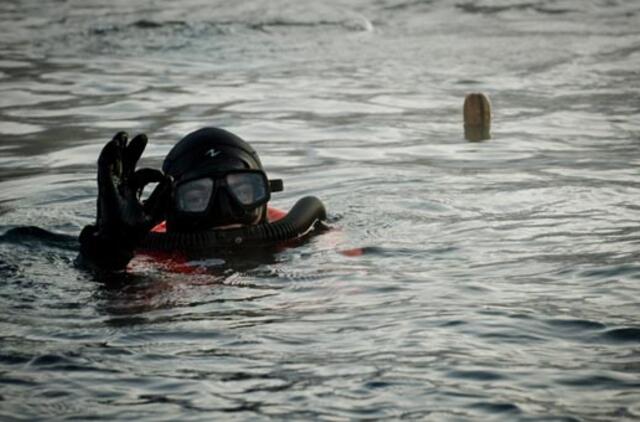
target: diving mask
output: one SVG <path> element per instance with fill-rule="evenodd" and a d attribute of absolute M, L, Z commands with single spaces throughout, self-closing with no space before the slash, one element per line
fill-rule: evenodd
<path fill-rule="evenodd" d="M 269 181 L 262 170 L 245 170 L 232 170 L 220 175 L 212 175 L 179 182 L 175 188 L 175 203 L 177 211 L 188 213 L 207 213 L 214 204 L 212 200 L 220 189 L 224 189 L 236 205 L 245 210 L 252 210 L 268 202 L 270 198 L 270 192 L 282 191 L 282 180 Z"/>

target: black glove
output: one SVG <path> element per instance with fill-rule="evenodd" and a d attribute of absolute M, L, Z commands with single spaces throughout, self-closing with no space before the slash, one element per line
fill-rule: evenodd
<path fill-rule="evenodd" d="M 97 220 L 95 225 L 85 226 L 80 235 L 81 257 L 100 268 L 116 270 L 124 268 L 133 256 L 133 252 L 152 227 L 162 221 L 166 213 L 166 205 L 171 193 L 172 178 L 158 170 L 146 168 L 135 171 L 135 167 L 147 144 L 147 138 L 145 134 L 136 135 L 127 146 L 127 133 L 119 132 L 105 145 L 98 159 L 98 185 Z M 154 191 L 144 203 L 140 200 L 144 187 L 150 183 L 158 183 Z"/>

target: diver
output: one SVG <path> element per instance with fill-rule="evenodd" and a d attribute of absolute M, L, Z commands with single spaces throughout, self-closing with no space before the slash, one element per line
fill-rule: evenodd
<path fill-rule="evenodd" d="M 119 132 L 103 147 L 98 160 L 97 180 L 98 184 L 97 215 L 95 224 L 84 227 L 79 236 L 80 252 L 78 260 L 81 264 L 108 270 L 123 270 L 138 250 L 173 252 L 206 251 L 213 254 L 247 246 L 268 246 L 299 239 L 321 226 L 326 217 L 325 208 L 321 201 L 311 196 L 300 199 L 288 213 L 269 207 L 271 193 L 284 190 L 282 180 L 269 180 L 256 151 L 238 136 L 219 128 L 207 127 L 188 134 L 171 149 L 163 162 L 162 171 L 148 168 L 135 169 L 148 141 L 145 134 L 136 135 L 129 143 L 126 132 Z M 154 182 L 156 186 L 146 200 L 142 200 L 143 189 Z"/>

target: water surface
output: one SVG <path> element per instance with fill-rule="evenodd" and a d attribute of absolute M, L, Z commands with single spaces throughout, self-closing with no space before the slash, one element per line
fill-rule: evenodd
<path fill-rule="evenodd" d="M 142 165 L 159 166 L 171 146 L 187 132 L 208 125 L 223 126 L 253 143 L 271 176 L 285 179 L 285 193 L 275 195 L 273 205 L 287 209 L 301 196 L 313 194 L 325 201 L 335 230 L 291 250 L 227 262 L 213 259 L 192 264 L 208 267 L 208 274 L 180 275 L 145 257 L 136 258 L 127 274 L 105 277 L 75 268 L 76 243 L 30 236 L 0 237 L 0 417 L 4 420 L 95 419 L 189 420 L 234 419 L 619 420 L 640 418 L 639 217 L 640 7 L 632 1 L 427 1 L 371 0 L 314 2 L 258 1 L 247 4 L 219 1 L 17 1 L 0 3 L 0 234 L 26 224 L 73 236 L 95 218 L 95 160 L 102 145 L 119 129 L 151 137 Z M 480 144 L 463 140 L 461 108 L 466 92 L 487 92 L 494 105 L 493 139 Z M 346 256 L 339 251 L 364 247 L 363 256 Z"/>

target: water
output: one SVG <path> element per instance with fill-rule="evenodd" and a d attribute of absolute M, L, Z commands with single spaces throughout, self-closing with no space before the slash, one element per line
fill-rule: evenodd
<path fill-rule="evenodd" d="M 325 201 L 336 229 L 292 250 L 234 261 L 206 260 L 207 274 L 179 274 L 140 256 L 126 275 L 105 277 L 73 267 L 76 244 L 33 236 L 3 237 L 0 243 L 0 420 L 97 419 L 175 420 L 248 419 L 341 420 L 360 419 L 479 420 L 619 420 L 640 418 L 639 216 L 640 6 L 631 0 L 445 1 L 372 0 L 312 2 L 137 1 L 5 1 L 0 4 L 0 234 L 18 226 L 35 225 L 56 233 L 75 235 L 95 216 L 95 160 L 102 145 L 118 130 L 147 133 L 151 140 L 142 165 L 158 166 L 172 145 L 187 132 L 209 124 L 224 127 L 253 143 L 272 177 L 285 178 L 285 192 L 275 196 L 273 204 L 288 209 L 302 195 L 314 194 Z M 494 106 L 493 140 L 469 144 L 462 138 L 462 102 L 466 92 L 487 92 Z M 363 247 L 363 256 L 346 256 L 339 251 Z"/>

